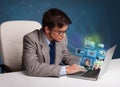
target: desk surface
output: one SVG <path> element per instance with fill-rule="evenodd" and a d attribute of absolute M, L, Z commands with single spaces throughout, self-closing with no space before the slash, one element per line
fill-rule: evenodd
<path fill-rule="evenodd" d="M 10 73 L 0 74 L 0 87 L 120 87 L 120 67 L 119 69 L 120 65 L 120 59 L 113 59 L 107 71 L 101 78 L 96 81 L 84 80 L 82 79 L 70 78 L 66 76 L 63 76 L 59 78 L 45 77 L 34 77 L 25 75 L 22 71 L 20 72 L 16 72 Z"/>

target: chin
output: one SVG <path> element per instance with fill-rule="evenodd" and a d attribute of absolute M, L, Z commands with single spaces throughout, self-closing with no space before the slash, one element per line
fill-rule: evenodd
<path fill-rule="evenodd" d="M 62 40 L 56 40 L 56 42 L 60 42 Z"/>
<path fill-rule="evenodd" d="M 56 42 L 60 42 L 62 40 L 60 39 L 58 40 L 56 40 Z"/>

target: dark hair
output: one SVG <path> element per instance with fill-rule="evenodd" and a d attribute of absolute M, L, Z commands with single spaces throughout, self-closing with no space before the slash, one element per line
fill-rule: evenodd
<path fill-rule="evenodd" d="M 69 17 L 62 11 L 56 8 L 52 8 L 50 9 L 43 14 L 42 25 L 43 28 L 46 26 L 51 29 L 55 27 L 56 26 L 60 28 L 64 27 L 63 26 L 68 24 L 68 25 L 72 23 Z"/>

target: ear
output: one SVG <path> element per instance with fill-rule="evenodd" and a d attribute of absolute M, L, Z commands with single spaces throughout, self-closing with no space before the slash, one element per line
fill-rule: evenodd
<path fill-rule="evenodd" d="M 50 29 L 46 26 L 45 26 L 44 30 L 45 28 L 45 33 L 50 33 Z"/>

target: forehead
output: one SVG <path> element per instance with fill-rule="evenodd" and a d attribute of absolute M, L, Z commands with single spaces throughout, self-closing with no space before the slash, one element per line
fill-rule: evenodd
<path fill-rule="evenodd" d="M 65 25 L 61 28 L 57 27 L 57 26 L 52 29 L 55 30 L 66 31 L 68 29 L 68 25 Z"/>

